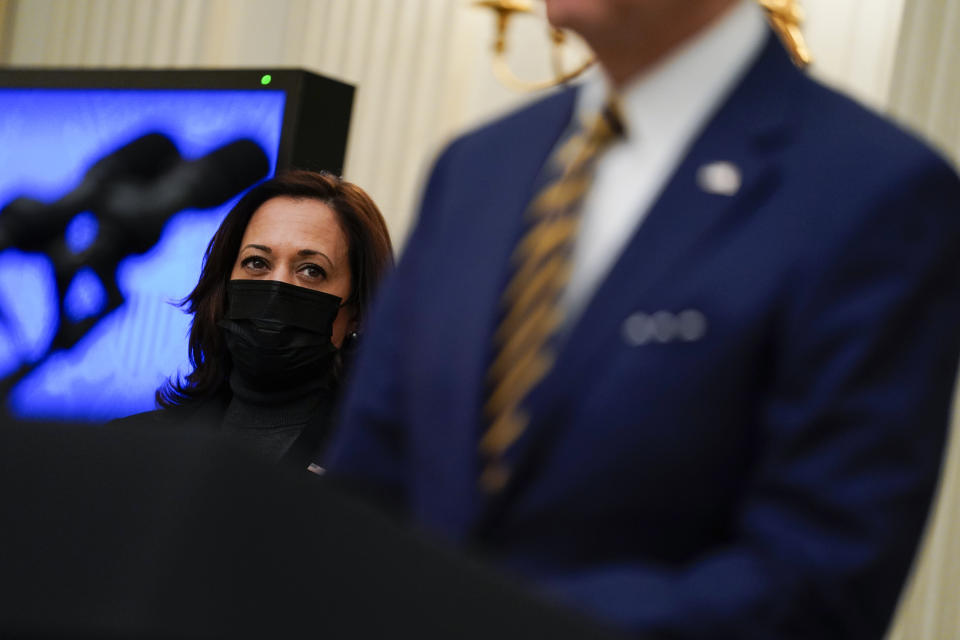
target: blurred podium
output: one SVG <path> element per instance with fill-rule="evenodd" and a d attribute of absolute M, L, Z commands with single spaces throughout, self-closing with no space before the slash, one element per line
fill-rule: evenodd
<path fill-rule="evenodd" d="M 209 437 L 42 425 L 0 426 L 0 638 L 204 638 L 445 638 L 489 640 L 500 638 L 618 638 L 583 618 L 542 602 L 506 578 L 454 552 L 441 549 L 375 511 L 335 491 L 320 477 L 263 466 Z"/>

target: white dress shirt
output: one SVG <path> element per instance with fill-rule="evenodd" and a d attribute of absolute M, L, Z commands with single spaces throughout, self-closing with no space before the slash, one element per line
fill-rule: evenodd
<path fill-rule="evenodd" d="M 569 326 L 577 318 L 644 218 L 698 134 L 760 53 L 767 33 L 764 13 L 754 0 L 742 0 L 714 24 L 672 53 L 654 68 L 627 83 L 620 92 L 627 132 L 625 138 L 610 146 L 597 161 L 593 182 L 584 200 L 580 227 L 573 254 L 573 271 L 562 300 Z M 584 83 L 578 95 L 573 126 L 601 110 L 611 86 L 602 72 L 596 71 Z"/>

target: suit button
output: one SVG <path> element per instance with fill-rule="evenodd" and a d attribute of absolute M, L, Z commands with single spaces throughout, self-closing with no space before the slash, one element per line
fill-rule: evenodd
<path fill-rule="evenodd" d="M 480 487 L 485 493 L 492 494 L 498 493 L 503 490 L 510 478 L 510 471 L 508 467 L 501 462 L 495 461 L 487 464 L 480 475 L 478 483 Z"/>

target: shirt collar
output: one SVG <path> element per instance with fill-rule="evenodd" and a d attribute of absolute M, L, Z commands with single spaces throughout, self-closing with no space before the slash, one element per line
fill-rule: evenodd
<path fill-rule="evenodd" d="M 637 144 L 642 140 L 645 144 L 693 133 L 700 129 L 760 53 L 768 32 L 763 10 L 754 0 L 742 0 L 714 24 L 677 49 L 653 68 L 628 82 L 620 92 L 629 144 Z M 581 121 L 600 110 L 610 91 L 610 82 L 601 70 L 595 69 L 587 76 L 578 95 L 576 109 L 577 118 Z"/>

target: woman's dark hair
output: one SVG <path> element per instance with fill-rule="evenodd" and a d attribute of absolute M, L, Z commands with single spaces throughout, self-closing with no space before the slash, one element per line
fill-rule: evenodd
<path fill-rule="evenodd" d="M 317 200 L 329 206 L 335 213 L 348 244 L 348 259 L 351 276 L 351 291 L 343 307 L 353 312 L 357 322 L 361 323 L 379 281 L 393 262 L 392 246 L 386 224 L 376 204 L 361 188 L 330 173 L 292 170 L 265 181 L 249 190 L 226 216 L 207 247 L 197 287 L 179 303 L 193 318 L 188 344 L 189 358 L 194 370 L 182 380 L 177 376 L 167 381 L 156 393 L 156 402 L 162 407 L 179 406 L 227 392 L 231 364 L 226 344 L 218 326 L 226 311 L 226 290 L 245 230 L 255 211 L 267 201 L 277 197 Z"/>

